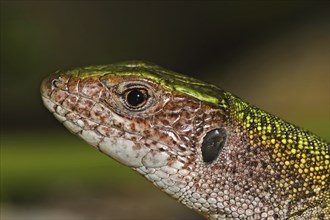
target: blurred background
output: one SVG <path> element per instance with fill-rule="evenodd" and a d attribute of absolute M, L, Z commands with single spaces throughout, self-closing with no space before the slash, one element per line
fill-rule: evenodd
<path fill-rule="evenodd" d="M 203 219 L 165 195 L 136 173 L 98 152 L 84 142 L 67 131 L 42 105 L 39 93 L 39 87 L 41 80 L 56 69 L 109 63 L 134 59 L 146 60 L 176 71 L 216 84 L 265 110 L 316 133 L 328 141 L 330 140 L 329 107 L 329 1 L 194 1 L 190 2 L 154 1 L 1 1 L 1 98 L 1 219 Z"/>

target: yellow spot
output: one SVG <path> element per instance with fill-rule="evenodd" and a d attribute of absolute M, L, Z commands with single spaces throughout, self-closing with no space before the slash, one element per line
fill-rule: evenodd
<path fill-rule="evenodd" d="M 275 139 L 271 139 L 271 144 L 275 144 Z"/>
<path fill-rule="evenodd" d="M 292 148 L 294 149 L 291 149 L 291 153 L 294 154 L 296 153 L 296 149 Z"/>
<path fill-rule="evenodd" d="M 267 136 L 266 135 L 262 135 L 262 139 L 265 140 L 267 139 Z"/>
<path fill-rule="evenodd" d="M 325 164 L 328 165 L 329 164 L 329 160 L 325 160 Z"/>
<path fill-rule="evenodd" d="M 290 165 L 290 162 L 289 161 L 285 161 L 285 165 L 288 165 L 286 166 Z"/>
<path fill-rule="evenodd" d="M 302 165 L 303 164 L 307 162 L 306 161 L 303 157 L 301 160 Z"/>
<path fill-rule="evenodd" d="M 285 143 L 286 145 L 287 141 L 286 139 L 282 139 L 281 141 L 284 145 Z"/>

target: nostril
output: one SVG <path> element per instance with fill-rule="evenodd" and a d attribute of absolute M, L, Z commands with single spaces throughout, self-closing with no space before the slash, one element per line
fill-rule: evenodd
<path fill-rule="evenodd" d="M 67 90 L 67 84 L 70 78 L 65 75 L 65 72 L 59 70 L 55 72 L 54 72 L 48 77 L 43 80 L 41 84 L 40 90 L 43 95 L 45 96 L 49 96 L 52 92 L 54 89 Z"/>
<path fill-rule="evenodd" d="M 62 72 L 63 71 L 56 71 L 56 72 L 50 75 L 49 80 L 50 85 L 52 89 L 59 89 L 66 90 L 67 88 L 67 83 L 69 79 L 69 78 L 65 76 Z"/>
<path fill-rule="evenodd" d="M 58 77 L 51 80 L 51 85 L 53 90 L 54 89 L 57 88 L 55 89 L 67 90 L 67 85 L 68 79 L 64 77 L 60 76 L 58 76 Z"/>
<path fill-rule="evenodd" d="M 53 79 L 51 83 L 53 89 L 54 88 L 60 88 L 61 82 L 61 80 L 59 79 Z"/>

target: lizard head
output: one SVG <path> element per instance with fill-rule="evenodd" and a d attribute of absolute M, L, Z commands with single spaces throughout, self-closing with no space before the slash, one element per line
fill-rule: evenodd
<path fill-rule="evenodd" d="M 42 82 L 41 88 L 42 98 L 45 105 L 54 115 L 61 122 L 73 133 L 78 135 L 97 149 L 124 164 L 136 170 L 165 191 L 175 197 L 184 199 L 184 193 L 193 193 L 190 188 L 195 187 L 194 178 L 201 173 L 197 169 L 203 169 L 205 162 L 209 163 L 216 159 L 225 140 L 226 130 L 215 130 L 224 123 L 219 116 L 224 113 L 219 106 L 223 104 L 219 96 L 223 90 L 216 87 L 186 76 L 166 70 L 158 66 L 148 63 L 134 61 L 103 66 L 97 66 L 58 71 L 52 74 Z"/>

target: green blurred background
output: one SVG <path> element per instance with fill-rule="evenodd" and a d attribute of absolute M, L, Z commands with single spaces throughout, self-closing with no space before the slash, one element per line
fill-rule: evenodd
<path fill-rule="evenodd" d="M 250 102 L 289 121 L 312 131 L 329 141 L 329 1 L 194 1 L 190 2 L 154 1 L 1 1 L 1 192 L 1 219 L 202 219 L 197 215 L 166 196 L 137 174 L 96 151 L 81 140 L 68 132 L 42 105 L 39 93 L 39 86 L 42 78 L 59 68 L 111 63 L 124 60 L 139 59 L 150 61 L 170 69 L 216 84 Z"/>

